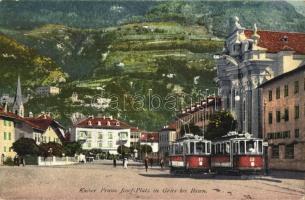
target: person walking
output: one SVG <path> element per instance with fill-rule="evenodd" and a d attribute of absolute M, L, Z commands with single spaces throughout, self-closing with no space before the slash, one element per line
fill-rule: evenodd
<path fill-rule="evenodd" d="M 116 157 L 114 155 L 113 160 L 113 167 L 116 167 Z"/>
<path fill-rule="evenodd" d="M 144 161 L 146 171 L 147 173 L 148 167 L 148 158 L 146 157 Z"/>
<path fill-rule="evenodd" d="M 128 167 L 128 162 L 127 158 L 124 158 L 124 169 L 127 169 Z"/>
<path fill-rule="evenodd" d="M 160 163 L 161 170 L 163 170 L 164 162 L 163 158 L 161 158 Z"/>
<path fill-rule="evenodd" d="M 153 163 L 153 158 L 151 156 L 150 160 L 150 164 L 152 169 Z"/>

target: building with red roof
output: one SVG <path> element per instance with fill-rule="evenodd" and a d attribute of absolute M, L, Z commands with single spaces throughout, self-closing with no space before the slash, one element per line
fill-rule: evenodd
<path fill-rule="evenodd" d="M 132 127 L 126 123 L 113 118 L 114 117 L 95 117 L 91 116 L 81 121 L 74 125 L 71 131 L 71 141 L 78 141 L 82 142 L 82 147 L 87 150 L 94 149 L 100 149 L 105 152 L 112 154 L 118 154 L 117 150 L 119 146 L 123 145 L 130 148 L 130 141 L 131 129 Z"/>
<path fill-rule="evenodd" d="M 262 137 L 261 114 L 260 115 L 261 106 L 260 102 L 261 94 L 259 86 L 268 80 L 295 69 L 305 62 L 305 33 L 271 31 L 265 30 L 259 30 L 255 23 L 252 30 L 244 28 L 240 23 L 238 17 L 235 17 L 235 23 L 225 41 L 223 50 L 221 53 L 214 56 L 217 66 L 217 76 L 216 80 L 219 90 L 219 94 L 222 100 L 222 108 L 231 112 L 237 121 L 239 132 L 247 132 L 256 137 Z"/>

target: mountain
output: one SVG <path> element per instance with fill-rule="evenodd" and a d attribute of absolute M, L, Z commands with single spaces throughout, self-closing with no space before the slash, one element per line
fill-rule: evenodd
<path fill-rule="evenodd" d="M 14 86 L 18 75 L 20 75 L 24 85 L 31 87 L 43 85 L 54 85 L 65 81 L 66 77 L 61 68 L 53 62 L 51 58 L 41 55 L 36 51 L 21 44 L 17 42 L 13 39 L 6 36 L 0 33 L 0 75 L 1 73 L 0 85 L 2 89 L 7 89 L 9 88 L 14 89 L 10 86 Z"/>
<path fill-rule="evenodd" d="M 150 8 L 159 3 L 155 1 L 122 1 L 118 0 L 112 1 L 67 1 L 45 0 L 17 1 L 3 0 L 0 3 L 0 26 L 5 28 L 12 29 L 27 30 L 39 27 L 48 24 L 59 24 L 71 27 L 82 28 L 98 28 L 117 25 L 129 20 L 139 15 L 140 16 L 145 14 Z"/>
<path fill-rule="evenodd" d="M 181 22 L 179 23 L 192 24 L 196 23 L 201 24 L 207 28 L 210 33 L 220 37 L 224 37 L 227 35 L 232 23 L 232 17 L 237 16 L 239 17 L 242 25 L 249 28 L 254 26 L 252 25 L 256 23 L 259 29 L 275 30 L 280 31 L 288 31 L 305 32 L 305 17 L 296 11 L 295 7 L 289 3 L 284 1 L 169 1 L 164 3 L 163 3 L 156 6 L 150 10 L 145 19 L 154 21 L 158 20 L 162 21 L 167 20 L 173 20 Z"/>

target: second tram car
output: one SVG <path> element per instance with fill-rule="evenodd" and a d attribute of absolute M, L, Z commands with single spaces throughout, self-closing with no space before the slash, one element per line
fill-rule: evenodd
<path fill-rule="evenodd" d="M 170 161 L 169 166 L 170 164 L 171 173 L 191 173 L 206 172 L 210 170 L 210 165 L 211 145 L 211 141 L 206 140 L 202 137 L 195 135 L 191 134 L 187 134 L 178 140 L 170 146 L 170 156 L 169 154 Z"/>
<path fill-rule="evenodd" d="M 219 173 L 224 172 L 245 173 L 262 172 L 264 164 L 263 161 L 263 140 L 256 138 L 252 138 L 250 134 L 239 134 L 236 132 L 230 132 L 225 136 L 213 141 L 212 145 L 211 166 L 212 171 Z"/>

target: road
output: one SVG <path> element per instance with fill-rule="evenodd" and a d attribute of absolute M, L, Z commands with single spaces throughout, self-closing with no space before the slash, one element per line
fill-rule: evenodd
<path fill-rule="evenodd" d="M 157 167 L 149 168 L 147 173 L 143 166 L 135 163 L 127 169 L 123 169 L 119 162 L 117 167 L 113 168 L 111 161 L 98 161 L 98 162 L 65 166 L 41 167 L 36 166 L 14 167 L 0 166 L 0 199 L 106 199 L 194 199 L 238 199 L 242 200 L 263 199 L 304 199 L 305 189 L 305 183 L 304 178 L 298 177 L 291 178 L 287 177 L 283 178 L 263 177 L 259 179 L 251 179 L 247 177 L 219 176 L 214 177 L 196 176 L 170 176 L 168 170 L 162 170 Z"/>

